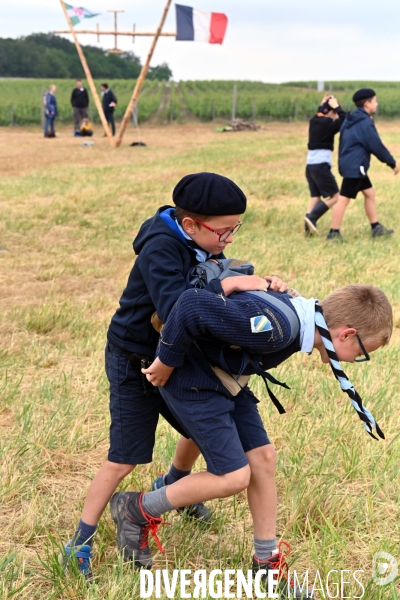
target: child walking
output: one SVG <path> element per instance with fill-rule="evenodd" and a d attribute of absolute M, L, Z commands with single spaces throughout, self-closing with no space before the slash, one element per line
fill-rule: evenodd
<path fill-rule="evenodd" d="M 357 108 L 347 115 L 341 130 L 339 149 L 339 171 L 343 178 L 339 199 L 333 210 L 330 230 L 327 236 L 328 240 L 334 239 L 342 240 L 340 229 L 345 211 L 351 199 L 355 199 L 360 191 L 364 194 L 364 208 L 371 227 L 372 237 L 393 235 L 394 230 L 387 228 L 378 221 L 375 197 L 375 191 L 368 175 L 371 154 L 375 155 L 379 160 L 393 169 L 395 176 L 399 171 L 396 161 L 381 141 L 372 118 L 378 107 L 378 103 L 375 91 L 370 88 L 362 88 L 353 95 L 353 100 Z"/>
<path fill-rule="evenodd" d="M 339 195 L 339 189 L 335 178 L 332 172 L 332 154 L 334 147 L 334 137 L 339 131 L 345 118 L 346 114 L 333 95 L 325 94 L 322 102 L 318 109 L 317 114 L 312 117 L 309 122 L 309 128 L 308 151 L 306 165 L 306 177 L 308 182 L 311 198 L 304 218 L 306 235 L 318 234 L 317 221 L 337 202 Z M 326 198 L 325 202 L 321 198 Z"/>

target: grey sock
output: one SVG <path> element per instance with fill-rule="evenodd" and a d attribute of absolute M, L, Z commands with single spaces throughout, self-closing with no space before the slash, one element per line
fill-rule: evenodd
<path fill-rule="evenodd" d="M 163 487 L 158 489 L 157 490 L 145 493 L 142 498 L 142 505 L 144 510 L 152 515 L 157 517 L 164 513 L 175 509 L 169 502 L 166 496 L 167 486 Z"/>
<path fill-rule="evenodd" d="M 271 539 L 267 540 L 261 539 L 254 537 L 254 541 L 255 557 L 261 561 L 263 561 L 271 557 L 271 556 L 277 548 L 277 543 L 276 538 Z"/>

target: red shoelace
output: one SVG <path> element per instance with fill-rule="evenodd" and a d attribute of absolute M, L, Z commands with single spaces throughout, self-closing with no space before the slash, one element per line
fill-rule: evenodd
<path fill-rule="evenodd" d="M 265 561 L 261 561 L 256 558 L 256 561 L 260 563 L 260 565 L 267 565 L 274 569 L 278 569 L 278 579 L 284 578 L 284 579 L 288 580 L 289 567 L 286 561 L 286 557 L 290 554 L 292 549 L 289 543 L 282 540 L 278 544 L 278 552 L 274 554 L 269 558 Z M 290 583 L 293 587 L 294 582 L 290 581 Z"/>
<path fill-rule="evenodd" d="M 151 533 L 155 540 L 160 551 L 165 555 L 165 551 L 157 535 L 159 525 L 170 525 L 170 523 L 163 521 L 161 517 L 155 517 L 144 510 L 142 504 L 142 498 L 145 493 L 141 493 L 138 503 L 140 509 L 144 519 L 147 521 L 147 524 L 142 527 L 142 532 L 141 536 L 142 538 L 139 549 L 145 549 L 148 545 L 148 534 Z"/>

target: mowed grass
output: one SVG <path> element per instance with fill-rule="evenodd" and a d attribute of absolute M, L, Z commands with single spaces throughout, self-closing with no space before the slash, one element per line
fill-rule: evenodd
<path fill-rule="evenodd" d="M 400 297 L 399 268 L 400 243 L 400 181 L 390 169 L 373 160 L 370 174 L 376 188 L 380 221 L 396 230 L 393 238 L 372 240 L 360 197 L 350 205 L 342 228 L 345 244 L 328 243 L 329 212 L 320 222 L 321 238 L 305 239 L 302 220 L 309 197 L 304 175 L 307 123 L 272 124 L 256 132 L 217 134 L 210 124 L 141 129 L 145 147 L 111 149 L 96 129 L 93 147 L 85 147 L 65 129 L 53 140 L 43 139 L 40 129 L 0 129 L 0 247 L 0 308 L 0 469 L 1 473 L 0 550 L 0 598 L 43 600 L 82 598 L 130 600 L 139 597 L 139 577 L 118 557 L 114 525 L 106 509 L 94 546 L 95 584 L 88 589 L 74 570 L 65 577 L 56 559 L 60 548 L 73 534 L 90 481 L 108 455 L 108 394 L 103 357 L 107 329 L 134 260 L 131 243 L 142 221 L 161 205 L 170 204 L 173 186 L 187 173 L 207 170 L 224 174 L 239 184 L 249 197 L 243 226 L 227 255 L 253 260 L 258 274 L 277 274 L 307 296 L 322 299 L 335 288 L 357 281 L 381 286 L 393 304 L 396 325 L 390 346 L 373 354 L 371 363 L 346 366 L 346 371 L 386 434 L 386 441 L 371 440 L 327 366 L 315 355 L 295 355 L 275 372 L 292 390 L 275 390 L 288 412 L 279 417 L 259 380 L 252 382 L 266 426 L 279 454 L 277 477 L 279 496 L 278 535 L 294 546 L 289 563 L 300 575 L 308 569 L 312 580 L 318 570 L 326 590 L 326 575 L 333 570 L 330 581 L 340 581 L 340 570 L 357 571 L 368 599 L 398 598 L 400 586 L 378 587 L 372 581 L 372 556 L 382 549 L 399 558 L 400 520 L 399 508 L 400 454 L 399 415 Z M 252 553 L 252 526 L 245 494 L 211 503 L 215 519 L 204 529 L 171 513 L 159 534 L 167 553 L 162 555 L 151 540 L 156 569 L 249 569 Z M 153 477 L 169 468 L 178 435 L 160 421 L 153 463 L 140 466 L 122 483 L 125 489 L 148 490 Z M 378 123 L 380 134 L 395 156 L 400 157 L 400 122 Z M 362 595 L 358 584 L 344 587 L 343 598 Z M 355 580 L 346 572 L 343 581 Z M 205 468 L 200 460 L 195 469 Z"/>

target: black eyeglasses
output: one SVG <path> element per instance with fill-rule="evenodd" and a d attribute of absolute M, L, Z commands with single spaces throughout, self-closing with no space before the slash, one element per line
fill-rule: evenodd
<path fill-rule="evenodd" d="M 242 224 L 240 220 L 234 227 L 226 229 L 225 231 L 221 232 L 214 230 L 204 223 L 197 219 L 193 217 L 191 217 L 192 219 L 210 231 L 211 231 L 219 236 L 219 241 L 223 242 L 227 240 L 230 236 L 231 235 L 235 235 L 240 228 Z"/>
<path fill-rule="evenodd" d="M 355 358 L 355 362 L 363 362 L 370 361 L 370 356 L 366 350 L 361 340 L 360 336 L 357 333 L 355 334 L 359 343 L 361 349 L 364 356 L 360 358 Z"/>

